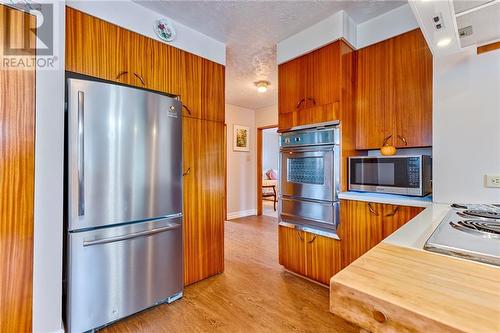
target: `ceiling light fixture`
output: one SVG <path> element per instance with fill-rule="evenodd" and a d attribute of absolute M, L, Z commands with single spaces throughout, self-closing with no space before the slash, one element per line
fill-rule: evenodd
<path fill-rule="evenodd" d="M 257 88 L 257 90 L 259 93 L 263 93 L 267 92 L 267 89 L 270 84 L 270 82 L 268 81 L 259 81 L 254 83 Z"/>
<path fill-rule="evenodd" d="M 451 42 L 451 38 L 443 38 L 439 40 L 436 45 L 441 48 L 444 47 L 448 46 Z"/>

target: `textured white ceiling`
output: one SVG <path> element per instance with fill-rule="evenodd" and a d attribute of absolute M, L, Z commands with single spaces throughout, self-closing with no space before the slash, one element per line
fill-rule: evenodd
<path fill-rule="evenodd" d="M 226 64 L 226 102 L 232 104 L 252 109 L 260 108 L 277 104 L 277 80 L 276 43 L 310 26 L 340 10 L 345 10 L 358 24 L 405 4 L 408 1 L 387 1 L 361 0 L 359 1 L 136 1 L 144 6 L 171 18 L 226 44 L 227 49 Z M 259 80 L 266 80 L 272 82 L 267 93 L 258 93 L 253 83 Z"/>

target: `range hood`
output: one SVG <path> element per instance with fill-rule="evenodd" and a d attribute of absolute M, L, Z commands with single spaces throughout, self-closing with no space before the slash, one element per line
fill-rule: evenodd
<path fill-rule="evenodd" d="M 475 45 L 478 46 L 494 42 L 500 40 L 500 25 L 499 21 L 500 15 L 500 1 L 496 0 L 466 1 L 455 0 L 453 3 L 457 26 L 460 45 L 462 48 Z"/>

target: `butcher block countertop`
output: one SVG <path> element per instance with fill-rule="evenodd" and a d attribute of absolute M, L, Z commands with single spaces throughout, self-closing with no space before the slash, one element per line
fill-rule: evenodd
<path fill-rule="evenodd" d="M 330 287 L 330 311 L 370 332 L 500 332 L 500 268 L 483 264 L 387 243 L 381 243 L 331 278 Z"/>

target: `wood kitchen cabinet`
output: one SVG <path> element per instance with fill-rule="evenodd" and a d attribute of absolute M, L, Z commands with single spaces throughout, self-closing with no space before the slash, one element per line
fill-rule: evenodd
<path fill-rule="evenodd" d="M 356 115 L 356 149 L 379 149 L 387 138 L 388 143 L 398 147 L 423 147 L 432 145 L 432 55 L 420 30 L 420 28 L 364 48 L 357 51 L 357 68 L 355 101 Z"/>
<path fill-rule="evenodd" d="M 279 225 L 279 263 L 289 270 L 324 284 L 328 284 L 331 277 L 341 269 L 341 257 L 340 253 L 341 249 L 340 242 L 334 239 L 317 235 L 285 226 Z"/>
<path fill-rule="evenodd" d="M 300 57 L 279 65 L 278 72 L 279 79 L 278 92 L 279 124 L 279 130 L 284 130 L 296 126 L 338 120 L 342 117 L 344 97 L 343 92 L 352 90 L 351 74 L 353 51 L 344 41 L 340 40 Z M 346 108 L 345 112 L 350 112 L 350 108 Z"/>
<path fill-rule="evenodd" d="M 184 280 L 187 285 L 222 272 L 224 268 L 224 250 L 223 246 L 224 230 L 224 194 L 225 182 L 224 145 L 224 124 L 216 122 L 187 117 L 183 117 L 183 161 L 184 177 L 183 181 L 184 245 Z"/>
<path fill-rule="evenodd" d="M 415 207 L 394 205 L 348 200 L 341 200 L 341 222 L 338 231 L 341 240 L 342 268 L 347 266 L 391 234 L 418 214 L 424 209 L 420 207 Z"/>

